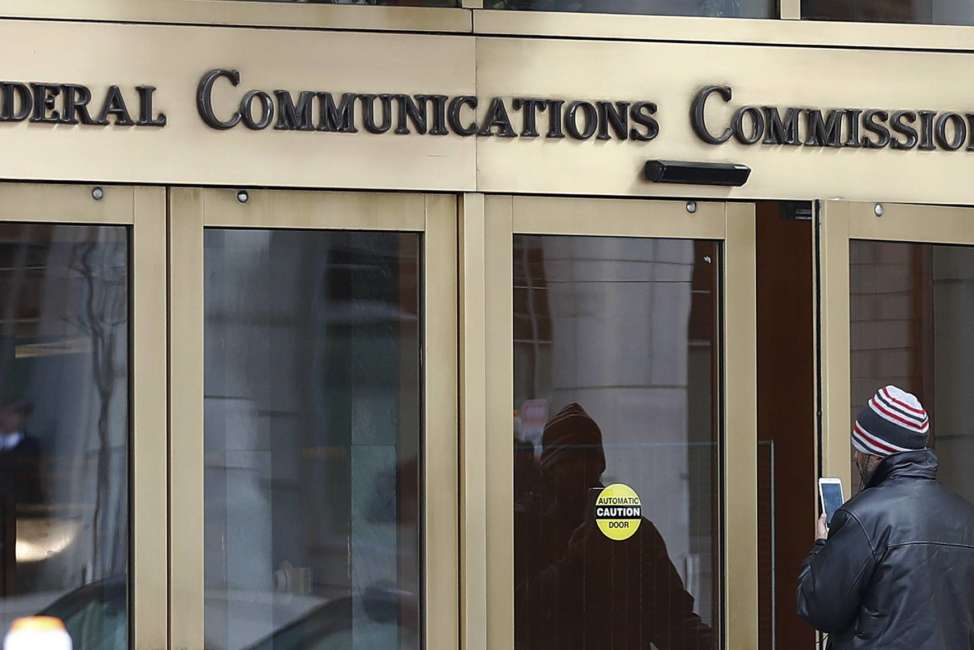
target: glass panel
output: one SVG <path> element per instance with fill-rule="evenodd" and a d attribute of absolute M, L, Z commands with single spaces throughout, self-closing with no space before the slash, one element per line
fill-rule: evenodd
<path fill-rule="evenodd" d="M 974 247 L 867 241 L 852 241 L 850 245 L 852 420 L 877 389 L 891 383 L 917 395 L 930 415 L 932 444 L 941 460 L 940 479 L 970 500 L 974 500 L 974 475 L 971 471 L 970 459 L 974 458 L 974 425 L 966 410 L 974 391 L 971 369 L 974 365 Z M 858 489 L 858 474 L 853 466 L 854 489 Z"/>
<path fill-rule="evenodd" d="M 419 647 L 420 557 L 420 444 L 421 440 L 419 234 L 314 231 L 210 229 L 205 231 L 205 632 L 207 649 L 411 649 Z"/>
<path fill-rule="evenodd" d="M 718 17 L 755 18 L 777 18 L 777 2 L 773 0 L 485 0 L 485 8 L 498 9 L 598 13 Z"/>
<path fill-rule="evenodd" d="M 65 620 L 76 650 L 121 650 L 128 647 L 129 495 L 128 481 L 129 435 L 129 311 L 128 232 L 127 227 L 0 223 L 0 451 L 0 551 L 2 555 L 0 614 L 4 635 L 14 617 L 43 613 Z"/>
<path fill-rule="evenodd" d="M 867 22 L 958 25 L 974 25 L 974 4 L 955 0 L 802 0 L 802 14 L 804 19 Z"/>
<path fill-rule="evenodd" d="M 719 346 L 718 243 L 703 241 L 598 237 L 518 236 L 514 238 L 514 307 L 515 635 L 518 650 L 575 648 L 584 649 L 676 648 L 701 650 L 718 647 L 720 604 Z M 603 485 L 625 484 L 638 495 L 640 512 L 617 522 L 603 505 L 624 503 L 602 494 Z"/>

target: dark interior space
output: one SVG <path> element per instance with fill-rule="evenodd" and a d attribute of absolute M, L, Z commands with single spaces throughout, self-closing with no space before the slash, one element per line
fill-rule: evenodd
<path fill-rule="evenodd" d="M 812 650 L 816 645 L 814 630 L 796 615 L 794 596 L 799 569 L 813 539 L 816 508 L 814 363 L 813 262 L 813 226 L 810 203 L 765 201 L 756 203 L 758 453 L 759 527 L 759 625 L 761 650 Z"/>
<path fill-rule="evenodd" d="M 930 24 L 953 24 L 964 25 L 971 24 L 972 16 L 970 3 L 960 3 L 949 0 L 802 0 L 802 15 L 803 19 L 867 22 Z"/>

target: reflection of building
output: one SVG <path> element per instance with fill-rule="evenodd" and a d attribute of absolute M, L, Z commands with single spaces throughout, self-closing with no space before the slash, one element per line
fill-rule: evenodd
<path fill-rule="evenodd" d="M 4 225 L 0 250 L 3 260 L 3 312 L 0 375 L 2 398 L 3 457 L 4 513 L 4 596 L 17 604 L 5 609 L 5 617 L 33 613 L 59 593 L 85 583 L 124 574 L 128 561 L 128 404 L 126 237 L 122 228 L 74 230 L 51 226 Z"/>
<path fill-rule="evenodd" d="M 713 492 L 717 435 L 712 419 L 715 319 L 714 246 L 686 241 L 518 237 L 514 249 L 515 307 L 515 404 L 540 397 L 549 401 L 553 413 L 569 402 L 582 403 L 603 430 L 607 468 L 603 483 L 625 482 L 643 496 L 643 513 L 658 527 L 685 584 L 699 602 L 697 612 L 714 624 L 712 605 L 719 584 L 711 568 L 718 560 Z"/>
<path fill-rule="evenodd" d="M 969 326 L 974 313 L 974 260 L 968 248 L 881 242 L 857 243 L 852 248 L 852 347 L 853 405 L 865 403 L 872 387 L 893 383 L 917 394 L 932 417 L 934 442 L 942 461 L 941 476 L 969 499 L 974 498 L 974 483 L 964 460 L 974 455 L 974 432 L 966 416 L 967 394 L 966 378 L 974 358 Z"/>
<path fill-rule="evenodd" d="M 379 233 L 370 238 L 325 234 L 236 231 L 207 233 L 205 245 L 213 271 L 208 274 L 205 423 L 207 452 L 206 479 L 207 598 L 213 614 L 207 621 L 207 639 L 213 648 L 243 648 L 334 598 L 360 594 L 379 584 L 417 593 L 416 457 L 418 440 L 418 404 L 402 397 L 417 389 L 416 237 Z M 369 623 L 358 600 L 352 608 L 353 633 Z M 266 261 L 278 258 L 294 261 L 269 273 Z M 389 628 L 376 642 L 397 643 Z"/>

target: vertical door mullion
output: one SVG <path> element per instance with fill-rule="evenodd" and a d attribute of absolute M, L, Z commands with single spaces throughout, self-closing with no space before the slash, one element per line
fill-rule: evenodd
<path fill-rule="evenodd" d="M 457 650 L 459 643 L 458 607 L 459 567 L 458 521 L 459 513 L 459 469 L 458 402 L 456 398 L 458 382 L 457 200 L 453 195 L 427 195 L 422 280 L 423 309 L 422 320 L 424 324 L 422 357 L 424 421 L 423 454 L 425 466 L 423 487 L 424 505 L 423 531 L 425 603 L 425 649 Z"/>
<path fill-rule="evenodd" d="M 486 451 L 487 437 L 485 396 L 486 388 L 486 289 L 484 211 L 484 196 L 480 194 L 464 194 L 459 216 L 460 326 L 460 453 L 459 458 L 461 478 L 460 537 L 460 613 L 461 647 L 465 650 L 486 650 L 488 633 L 487 616 L 487 590 L 489 551 L 487 547 L 487 483 Z"/>
<path fill-rule="evenodd" d="M 486 362 L 486 380 L 485 402 L 487 411 L 486 446 L 487 490 L 487 592 L 488 650 L 508 650 L 514 647 L 514 525 L 513 508 L 514 494 L 513 475 L 514 469 L 511 430 L 514 387 L 513 310 L 513 244 L 514 200 L 511 196 L 486 197 L 484 229 L 485 312 L 488 316 L 485 324 Z"/>
<path fill-rule="evenodd" d="M 170 642 L 172 650 L 204 650 L 204 594 L 203 484 L 204 464 L 203 423 L 203 219 L 204 207 L 202 190 L 172 188 L 170 192 L 169 238 L 170 310 L 170 391 L 169 419 L 170 425 L 170 528 L 171 532 L 170 563 Z"/>
<path fill-rule="evenodd" d="M 726 648 L 758 648 L 758 547 L 757 488 L 756 303 L 755 210 L 753 204 L 727 203 L 726 208 L 726 238 L 724 242 L 724 330 L 721 343 L 724 361 L 723 394 L 724 429 L 723 452 L 724 494 L 725 612 Z"/>
<path fill-rule="evenodd" d="M 821 291 L 822 346 L 824 359 L 822 370 L 823 415 L 822 450 L 822 475 L 841 478 L 846 495 L 852 495 L 850 450 L 851 376 L 850 356 L 851 344 L 850 334 L 849 223 L 849 204 L 842 202 L 825 202 L 821 219 L 821 268 L 823 272 Z"/>
<path fill-rule="evenodd" d="M 167 557 L 168 522 L 167 459 L 167 349 L 166 196 L 163 188 L 134 188 L 134 222 L 131 251 L 133 320 L 132 369 L 133 422 L 132 451 L 132 507 L 133 645 L 138 650 L 160 650 L 168 646 Z"/>

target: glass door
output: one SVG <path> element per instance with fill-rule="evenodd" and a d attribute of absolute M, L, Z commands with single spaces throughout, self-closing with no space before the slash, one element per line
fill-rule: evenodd
<path fill-rule="evenodd" d="M 64 623 L 76 650 L 116 650 L 166 647 L 167 546 L 166 357 L 165 190 L 161 188 L 0 183 L 0 554 L 0 635 L 5 635 L 15 617 L 53 615 Z"/>
<path fill-rule="evenodd" d="M 447 195 L 175 189 L 171 196 L 172 386 L 171 427 L 172 489 L 172 647 L 217 650 L 319 648 L 412 650 L 456 647 L 457 518 L 456 353 L 456 198 Z"/>
<path fill-rule="evenodd" d="M 475 633 L 483 625 L 489 650 L 565 648 L 620 649 L 640 647 L 709 649 L 757 646 L 757 543 L 754 213 L 752 204 L 494 196 L 465 199 L 461 237 L 463 258 L 462 451 L 464 527 L 471 533 L 463 548 L 465 630 Z M 476 536 L 481 511 L 486 544 Z M 477 410 L 482 383 L 485 411 Z"/>
<path fill-rule="evenodd" d="M 970 369 L 974 363 L 974 211 L 968 208 L 826 201 L 822 215 L 822 254 L 823 390 L 825 399 L 823 475 L 842 477 L 848 495 L 859 490 L 859 481 L 852 470 L 850 434 L 855 415 L 878 389 L 891 384 L 915 394 L 930 414 L 930 442 L 940 460 L 939 479 L 970 500 L 974 500 L 974 486 L 969 459 L 974 458 L 974 430 L 965 411 L 974 389 Z"/>

